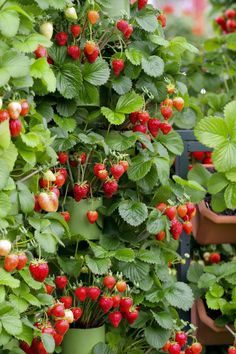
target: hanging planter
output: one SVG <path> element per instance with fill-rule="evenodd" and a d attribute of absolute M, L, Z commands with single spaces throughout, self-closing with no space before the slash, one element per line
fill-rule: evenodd
<path fill-rule="evenodd" d="M 206 205 L 203 200 L 201 203 L 197 205 L 197 213 L 193 220 L 193 235 L 197 242 L 202 245 L 213 244 L 221 244 L 225 243 L 236 244 L 236 216 L 229 216 L 219 215 L 210 210 Z"/>
<path fill-rule="evenodd" d="M 202 299 L 198 299 L 192 307 L 191 316 L 192 323 L 197 327 L 196 334 L 197 338 L 202 344 L 207 345 L 224 345 L 233 344 L 234 338 L 232 334 L 224 327 L 220 327 L 216 326 L 213 319 L 209 317 L 206 311 L 206 308 Z"/>
<path fill-rule="evenodd" d="M 104 6 L 104 10 L 107 12 L 110 17 L 117 18 L 124 16 L 124 14 L 128 15 L 129 18 L 130 14 L 130 1 L 128 0 L 118 0 L 120 1 L 114 0 L 109 0 L 109 7 Z"/>
<path fill-rule="evenodd" d="M 104 325 L 102 326 L 97 328 L 81 329 L 73 329 L 73 328 L 68 331 L 65 336 L 62 345 L 62 354 L 91 354 L 92 352 L 93 347 L 100 342 L 105 342 L 105 327 Z"/>
<path fill-rule="evenodd" d="M 90 224 L 87 218 L 87 212 L 91 210 L 95 210 L 103 205 L 102 198 L 96 198 L 84 199 L 77 203 L 73 198 L 68 198 L 66 205 L 67 210 L 70 212 L 71 217 L 69 222 L 69 226 L 72 236 L 80 235 L 90 240 L 98 240 L 101 234 L 102 223 L 102 219 L 100 216 L 95 224 Z"/>

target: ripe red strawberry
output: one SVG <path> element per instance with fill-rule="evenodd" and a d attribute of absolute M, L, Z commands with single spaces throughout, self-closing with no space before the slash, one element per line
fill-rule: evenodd
<path fill-rule="evenodd" d="M 182 97 L 175 97 L 173 100 L 173 106 L 180 112 L 183 110 L 185 102 L 184 101 Z"/>
<path fill-rule="evenodd" d="M 74 159 L 69 159 L 69 163 L 71 167 L 75 167 L 75 169 L 78 165 L 78 161 Z"/>
<path fill-rule="evenodd" d="M 45 283 L 44 286 L 45 284 L 45 289 L 47 294 L 50 295 L 52 294 L 55 288 L 55 286 Z"/>
<path fill-rule="evenodd" d="M 60 197 L 60 193 L 59 189 L 55 186 L 51 187 L 50 186 L 49 190 L 54 193 L 57 197 L 58 199 Z"/>
<path fill-rule="evenodd" d="M 89 298 L 93 301 L 96 301 L 100 295 L 101 294 L 101 290 L 97 287 L 89 287 L 87 290 L 87 294 Z"/>
<path fill-rule="evenodd" d="M 71 308 L 71 312 L 72 311 L 74 317 L 74 321 L 78 321 L 81 317 L 83 313 L 83 310 L 81 308 L 77 307 L 78 308 Z"/>
<path fill-rule="evenodd" d="M 55 323 L 55 329 L 58 334 L 64 336 L 65 334 L 69 329 L 69 325 L 68 321 L 64 320 L 57 320 Z"/>
<path fill-rule="evenodd" d="M 60 298 L 60 302 L 64 304 L 64 308 L 66 309 L 70 309 L 72 305 L 73 299 L 71 296 L 63 296 Z"/>
<path fill-rule="evenodd" d="M 177 214 L 177 210 L 175 206 L 167 206 L 165 212 L 166 216 L 170 219 L 168 220 L 173 220 L 175 218 Z"/>
<path fill-rule="evenodd" d="M 60 346 L 64 338 L 65 337 L 58 334 L 56 332 L 53 337 L 55 342 L 56 346 Z"/>
<path fill-rule="evenodd" d="M 183 230 L 187 233 L 185 234 L 190 235 L 192 232 L 193 226 L 191 222 L 189 221 L 185 221 L 183 224 Z"/>
<path fill-rule="evenodd" d="M 116 25 L 117 29 L 123 33 L 128 29 L 129 25 L 127 21 L 123 20 L 119 20 Z"/>
<path fill-rule="evenodd" d="M 193 352 L 191 348 L 192 347 L 187 347 L 185 350 L 185 354 L 193 354 Z"/>
<path fill-rule="evenodd" d="M 150 118 L 150 116 L 148 112 L 146 111 L 141 111 L 143 112 L 138 112 L 138 119 L 142 125 L 143 124 L 144 124 L 148 122 Z"/>
<path fill-rule="evenodd" d="M 187 334 L 183 332 L 177 332 L 175 336 L 175 340 L 182 348 L 187 342 Z"/>
<path fill-rule="evenodd" d="M 129 118 L 131 123 L 134 124 L 139 120 L 139 112 L 132 112 L 131 114 L 130 112 Z"/>
<path fill-rule="evenodd" d="M 75 45 L 70 45 L 72 46 L 68 46 L 67 51 L 68 55 L 74 60 L 78 60 L 80 58 L 80 54 L 81 52 L 79 47 Z"/>
<path fill-rule="evenodd" d="M 35 51 L 34 52 L 36 59 L 43 57 L 47 57 L 47 52 L 46 48 L 40 45 L 39 45 Z"/>
<path fill-rule="evenodd" d="M 132 25 L 128 25 L 128 27 L 124 32 L 124 37 L 127 39 L 129 39 L 131 36 L 133 32 L 133 28 Z"/>
<path fill-rule="evenodd" d="M 7 272 L 11 272 L 17 268 L 18 264 L 18 256 L 15 254 L 10 254 L 6 256 L 4 260 L 4 268 Z"/>
<path fill-rule="evenodd" d="M 59 152 L 58 155 L 58 160 L 61 164 L 65 164 L 68 160 L 68 153 L 66 152 Z"/>
<path fill-rule="evenodd" d="M 54 64 L 54 60 L 49 56 L 48 55 L 47 60 L 48 64 L 53 65 Z"/>
<path fill-rule="evenodd" d="M 157 18 L 157 19 L 161 24 L 161 25 L 163 28 L 166 27 L 167 21 L 165 14 L 161 13 L 163 14 L 160 14 Z"/>
<path fill-rule="evenodd" d="M 200 354 L 202 351 L 202 346 L 201 344 L 197 342 L 198 343 L 193 343 L 191 347 L 192 350 L 194 354 Z"/>
<path fill-rule="evenodd" d="M 106 170 L 100 170 L 98 173 L 97 177 L 101 180 L 103 181 L 106 180 L 109 175 L 108 171 Z"/>
<path fill-rule="evenodd" d="M 25 253 L 23 252 L 22 252 L 18 254 L 18 259 L 17 270 L 20 270 L 24 268 L 28 260 L 28 259 Z"/>
<path fill-rule="evenodd" d="M 57 276 L 55 279 L 55 283 L 58 288 L 60 289 L 64 289 L 68 283 L 68 280 L 66 276 L 64 275 L 60 275 L 62 276 Z"/>
<path fill-rule="evenodd" d="M 83 165 L 86 163 L 87 158 L 87 154 L 84 152 L 82 152 L 79 157 L 80 164 Z"/>
<path fill-rule="evenodd" d="M 78 287 L 75 291 L 75 295 L 78 300 L 82 302 L 86 300 L 87 296 L 87 288 L 85 287 Z"/>
<path fill-rule="evenodd" d="M 158 134 L 159 129 L 160 125 L 160 120 L 156 119 L 150 119 L 148 122 L 148 126 L 149 130 L 153 137 L 156 137 Z"/>
<path fill-rule="evenodd" d="M 65 218 L 63 219 L 67 222 L 69 222 L 71 217 L 69 212 L 67 211 L 63 211 L 65 212 L 60 212 L 60 214 Z"/>
<path fill-rule="evenodd" d="M 76 38 L 80 35 L 81 31 L 81 27 L 79 25 L 73 24 L 75 25 L 71 25 L 70 30 L 74 37 Z"/>
<path fill-rule="evenodd" d="M 39 341 L 37 345 L 37 353 L 40 354 L 48 354 L 48 352 L 46 350 L 42 341 Z"/>
<path fill-rule="evenodd" d="M 55 37 L 55 39 L 57 43 L 59 46 L 63 46 L 66 45 L 67 41 L 68 41 L 68 37 L 67 33 L 63 32 L 58 32 Z"/>
<path fill-rule="evenodd" d="M 147 131 L 147 127 L 144 125 L 138 124 L 133 127 L 133 132 L 140 132 L 145 134 Z"/>
<path fill-rule="evenodd" d="M 20 120 L 19 119 L 13 120 L 12 119 L 9 121 L 9 125 L 11 136 L 12 137 L 16 137 L 20 135 L 22 128 L 22 124 Z"/>
<path fill-rule="evenodd" d="M 30 263 L 29 268 L 31 274 L 34 280 L 41 282 L 43 282 L 46 278 L 47 277 L 49 272 L 49 268 L 47 262 L 43 260 L 35 260 Z"/>
<path fill-rule="evenodd" d="M 111 170 L 110 168 L 111 173 L 116 180 L 120 180 L 119 179 L 125 172 L 124 167 L 120 164 L 114 164 L 113 166 L 112 164 Z"/>
<path fill-rule="evenodd" d="M 112 308 L 113 304 L 112 298 L 110 297 L 102 296 L 104 297 L 101 297 L 99 301 L 99 305 L 104 313 L 108 313 Z"/>
<path fill-rule="evenodd" d="M 138 0 L 138 10 L 140 11 L 141 10 L 147 5 L 148 1 L 149 0 Z"/>
<path fill-rule="evenodd" d="M 37 212 L 41 212 L 42 209 L 41 208 L 39 204 L 38 197 L 36 194 L 34 197 L 35 202 L 34 207 L 34 211 Z"/>
<path fill-rule="evenodd" d="M 122 319 L 122 315 L 119 311 L 115 311 L 117 312 L 110 313 L 108 316 L 109 319 L 114 328 L 117 328 L 119 325 Z"/>
<path fill-rule="evenodd" d="M 217 252 L 213 252 L 215 253 L 211 253 L 210 258 L 210 263 L 215 264 L 219 263 L 221 260 L 221 255 Z"/>
<path fill-rule="evenodd" d="M 125 172 L 128 170 L 129 166 L 129 165 L 128 161 L 122 160 L 118 162 L 120 163 L 119 164 L 123 166 Z"/>
<path fill-rule="evenodd" d="M 188 210 L 186 205 L 184 204 L 180 205 L 179 205 L 177 209 L 178 215 L 182 218 L 184 218 L 187 214 Z"/>
<path fill-rule="evenodd" d="M 56 303 L 52 308 L 50 312 L 51 312 L 51 315 L 55 317 L 60 318 L 65 316 L 65 313 L 64 304 Z"/>
<path fill-rule="evenodd" d="M 114 70 L 114 75 L 118 77 L 120 74 L 124 69 L 124 60 L 122 59 L 114 59 L 112 62 L 113 72 Z"/>
<path fill-rule="evenodd" d="M 223 26 L 221 25 L 225 25 L 225 20 L 224 16 L 220 16 L 216 18 L 215 21 L 218 25 Z"/>
<path fill-rule="evenodd" d="M 106 170 L 106 166 L 104 164 L 100 163 L 96 163 L 94 166 L 93 171 L 96 177 L 97 176 L 98 178 L 99 172 L 99 171 L 104 170 Z"/>
<path fill-rule="evenodd" d="M 171 345 L 169 349 L 169 353 L 172 354 L 180 354 L 181 352 L 181 348 L 179 344 L 178 343 L 175 343 L 171 344 Z"/>
<path fill-rule="evenodd" d="M 106 181 L 103 185 L 103 190 L 106 197 L 111 198 L 114 193 L 116 193 L 119 187 L 117 181 L 114 179 Z"/>
<path fill-rule="evenodd" d="M 86 198 L 89 192 L 89 185 L 85 182 L 81 184 L 78 184 L 78 183 L 74 185 L 74 197 L 77 202 L 78 202 L 82 199 Z"/>
<path fill-rule="evenodd" d="M 129 311 L 133 304 L 133 299 L 128 297 L 124 298 L 122 298 L 120 302 L 120 310 L 123 314 L 123 312 L 125 313 L 129 312 Z"/>
<path fill-rule="evenodd" d="M 228 348 L 228 354 L 236 354 L 236 347 L 231 346 L 231 347 Z"/>
<path fill-rule="evenodd" d="M 171 345 L 171 343 L 172 342 L 168 341 L 166 343 L 162 348 L 163 351 L 166 352 L 168 351 Z"/>
<path fill-rule="evenodd" d="M 103 281 L 103 285 L 109 289 L 111 289 L 115 286 L 116 282 L 116 280 L 113 276 L 109 275 L 108 275 L 104 277 Z"/>
<path fill-rule="evenodd" d="M 26 354 L 32 354 L 31 348 L 30 347 L 26 342 L 22 341 L 21 341 L 19 346 L 21 350 L 22 349 Z"/>
<path fill-rule="evenodd" d="M 169 106 L 161 106 L 160 110 L 162 115 L 163 116 L 165 120 L 167 120 L 172 116 L 173 112 L 171 107 Z"/>
<path fill-rule="evenodd" d="M 166 123 L 160 123 L 160 128 L 163 134 L 166 135 L 172 130 L 172 126 L 170 124 Z"/>
<path fill-rule="evenodd" d="M 0 123 L 5 121 L 5 120 L 9 119 L 9 114 L 7 110 L 5 110 L 1 109 L 0 112 Z"/>
<path fill-rule="evenodd" d="M 190 202 L 189 201 L 186 205 L 188 210 L 188 215 L 190 220 L 195 216 L 196 212 L 196 208 L 194 204 Z"/>
<path fill-rule="evenodd" d="M 58 169 L 58 171 L 59 172 L 64 175 L 65 179 L 66 180 L 67 180 L 68 174 L 66 168 L 62 168 Z"/>
<path fill-rule="evenodd" d="M 160 106 L 167 106 L 172 107 L 173 105 L 173 100 L 169 98 L 167 98 L 161 102 Z"/>
<path fill-rule="evenodd" d="M 135 308 L 135 310 L 127 312 L 126 314 L 126 318 L 129 324 L 133 324 L 136 320 L 137 319 L 139 314 L 137 310 Z"/>
<path fill-rule="evenodd" d="M 228 9 L 225 11 L 225 15 L 226 17 L 231 19 L 235 17 L 236 17 L 236 11 L 234 9 L 230 8 L 231 9 Z"/>
<path fill-rule="evenodd" d="M 90 224 L 94 224 L 98 219 L 98 215 L 99 216 L 97 211 L 88 211 L 86 215 L 87 215 L 87 218 Z"/>
<path fill-rule="evenodd" d="M 55 178 L 54 184 L 59 188 L 63 186 L 65 182 L 65 178 L 64 175 L 59 172 L 58 171 L 55 175 L 56 180 Z"/>
<path fill-rule="evenodd" d="M 119 307 L 121 299 L 122 298 L 118 295 L 114 295 L 113 297 L 112 295 L 113 304 L 113 308 L 115 308 Z"/>
<path fill-rule="evenodd" d="M 95 46 L 92 53 L 90 54 L 88 53 L 87 48 L 85 45 L 84 52 L 84 53 L 89 63 L 94 63 L 96 60 L 99 54 L 99 50 L 98 46 L 95 45 Z"/>
<path fill-rule="evenodd" d="M 162 203 L 164 202 L 160 203 L 157 205 L 156 204 L 156 209 L 157 209 L 162 212 L 165 211 L 166 207 L 167 207 L 166 203 Z"/>
<path fill-rule="evenodd" d="M 166 235 L 165 231 L 163 231 L 159 232 L 156 236 L 156 240 L 161 241 L 163 241 L 165 239 Z"/>
<path fill-rule="evenodd" d="M 175 219 L 171 220 L 171 226 L 170 231 L 172 235 L 175 240 L 178 240 L 182 233 L 183 229 L 182 223 L 177 220 L 178 219 Z"/>
<path fill-rule="evenodd" d="M 118 292 L 122 293 L 126 291 L 127 287 L 127 285 L 125 281 L 121 280 L 119 280 L 116 284 L 116 288 L 118 291 Z"/>
<path fill-rule="evenodd" d="M 211 157 L 207 157 L 203 159 L 203 164 L 212 164 L 212 162 L 213 162 Z"/>

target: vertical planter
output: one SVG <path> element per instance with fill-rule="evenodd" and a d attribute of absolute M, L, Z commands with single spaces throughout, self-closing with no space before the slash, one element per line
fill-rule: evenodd
<path fill-rule="evenodd" d="M 93 347 L 100 342 L 105 342 L 105 326 L 100 327 L 88 329 L 69 329 L 64 338 L 62 345 L 62 354 L 91 354 L 92 352 Z"/>
<path fill-rule="evenodd" d="M 109 16 L 114 18 L 118 18 L 125 14 L 129 14 L 127 15 L 130 16 L 130 0 L 109 0 L 109 7 L 104 6 L 104 10 L 108 13 Z"/>
<path fill-rule="evenodd" d="M 77 203 L 73 198 L 68 198 L 66 205 L 67 210 L 70 212 L 71 217 L 69 222 L 69 226 L 72 236 L 76 236 L 80 235 L 90 240 L 98 240 L 102 233 L 101 229 L 102 229 L 102 219 L 100 216 L 95 224 L 90 224 L 88 220 L 86 215 L 89 210 L 95 210 L 103 205 L 102 198 L 98 198 L 84 199 Z"/>
<path fill-rule="evenodd" d="M 191 315 L 191 319 L 193 324 L 197 327 L 196 334 L 197 338 L 202 344 L 207 345 L 228 345 L 233 344 L 234 340 L 233 336 L 229 332 L 226 328 L 219 327 L 215 325 L 214 320 L 208 316 L 204 303 L 201 299 L 197 299 L 192 308 Z"/>
<path fill-rule="evenodd" d="M 203 200 L 201 203 L 197 205 L 197 211 L 196 216 L 192 219 L 193 225 L 193 235 L 196 240 L 200 245 L 215 244 L 221 244 L 225 243 L 236 244 L 236 216 L 229 216 L 219 215 L 210 210 L 206 205 Z"/>

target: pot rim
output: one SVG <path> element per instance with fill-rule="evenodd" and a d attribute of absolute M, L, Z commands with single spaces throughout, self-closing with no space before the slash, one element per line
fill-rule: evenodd
<path fill-rule="evenodd" d="M 200 213 L 207 218 L 213 222 L 217 224 L 236 224 L 236 215 L 234 216 L 229 216 L 219 215 L 214 212 L 208 208 L 207 207 L 205 202 L 204 200 L 198 204 L 198 208 Z"/>

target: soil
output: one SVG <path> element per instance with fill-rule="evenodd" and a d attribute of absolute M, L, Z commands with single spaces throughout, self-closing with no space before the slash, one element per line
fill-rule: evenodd
<path fill-rule="evenodd" d="M 236 209 L 232 210 L 234 209 L 225 209 L 223 212 L 217 213 L 218 215 L 229 216 L 235 216 L 236 214 Z M 211 203 L 211 195 L 207 195 L 205 198 L 205 203 L 208 208 L 212 211 L 215 212 L 212 208 Z"/>

